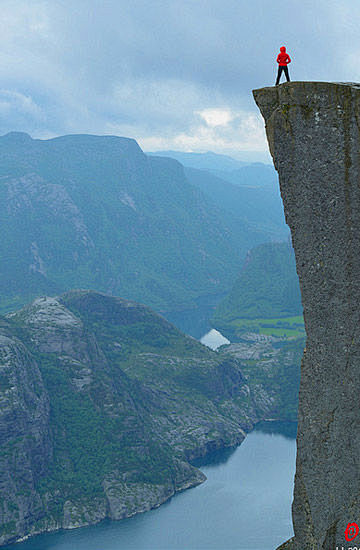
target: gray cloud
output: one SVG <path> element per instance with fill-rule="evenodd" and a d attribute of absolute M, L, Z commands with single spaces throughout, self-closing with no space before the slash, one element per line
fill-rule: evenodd
<path fill-rule="evenodd" d="M 195 150 L 213 149 L 233 153 L 242 148 L 262 151 L 266 148 L 261 121 L 252 100 L 251 89 L 273 84 L 276 70 L 274 59 L 280 45 L 285 44 L 293 59 L 289 74 L 296 80 L 360 80 L 359 39 L 360 8 L 350 0 L 335 1 L 281 0 L 155 0 L 151 2 L 139 0 L 32 0 L 3 0 L 0 27 L 0 133 L 20 129 L 40 138 L 72 132 L 115 133 L 135 138 L 146 148 L 187 148 Z M 217 109 L 229 112 L 227 124 L 211 126 L 198 114 L 208 109 Z"/>

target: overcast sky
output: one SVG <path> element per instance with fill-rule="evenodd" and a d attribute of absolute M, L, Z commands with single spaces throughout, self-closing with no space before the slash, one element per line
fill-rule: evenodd
<path fill-rule="evenodd" d="M 251 89 L 274 84 L 276 68 L 275 58 L 281 45 L 286 46 L 293 60 L 289 68 L 292 80 L 360 81 L 360 0 L 66 0 L 0 0 L 0 135 L 14 130 L 27 132 L 34 137 L 45 138 L 71 133 L 112 134 L 135 138 L 143 149 L 149 151 L 169 149 L 226 153 L 241 158 L 247 152 L 256 152 L 261 159 L 267 150 L 262 120 L 252 99 Z"/>

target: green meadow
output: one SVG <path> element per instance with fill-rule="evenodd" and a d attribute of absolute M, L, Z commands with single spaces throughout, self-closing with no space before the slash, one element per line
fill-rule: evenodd
<path fill-rule="evenodd" d="M 297 338 L 305 336 L 305 331 L 303 318 L 302 314 L 297 316 L 278 318 L 260 318 L 252 319 L 240 318 L 224 322 L 219 327 L 219 323 L 215 324 L 217 328 L 226 335 L 228 334 L 232 339 L 241 337 L 241 334 L 245 332 L 250 332 L 284 338 Z"/>

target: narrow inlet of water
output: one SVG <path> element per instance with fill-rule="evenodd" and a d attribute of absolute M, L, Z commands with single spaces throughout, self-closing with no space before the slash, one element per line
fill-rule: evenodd
<path fill-rule="evenodd" d="M 296 448 L 294 426 L 267 423 L 263 428 L 259 427 L 248 435 L 243 443 L 235 449 L 226 449 L 209 456 L 201 463 L 196 464 L 207 476 L 207 481 L 201 485 L 178 494 L 157 509 L 117 522 L 105 521 L 95 526 L 37 536 L 23 543 L 5 548 L 15 550 L 274 550 L 279 544 L 292 536 L 291 509 Z"/>

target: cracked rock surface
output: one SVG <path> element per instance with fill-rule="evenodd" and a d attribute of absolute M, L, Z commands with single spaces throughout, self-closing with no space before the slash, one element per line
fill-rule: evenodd
<path fill-rule="evenodd" d="M 263 88 L 254 91 L 255 100 L 265 120 L 269 147 L 278 173 L 286 220 L 290 226 L 301 290 L 307 339 L 306 350 L 303 355 L 299 401 L 299 421 L 297 443 L 297 456 L 293 510 L 294 538 L 287 546 L 297 550 L 332 550 L 345 544 L 344 531 L 349 522 L 358 522 L 360 515 L 360 445 L 359 424 L 360 416 L 358 390 L 360 379 L 360 158 L 359 150 L 360 96 L 359 85 L 347 83 L 307 82 L 292 82 L 276 87 Z"/>

